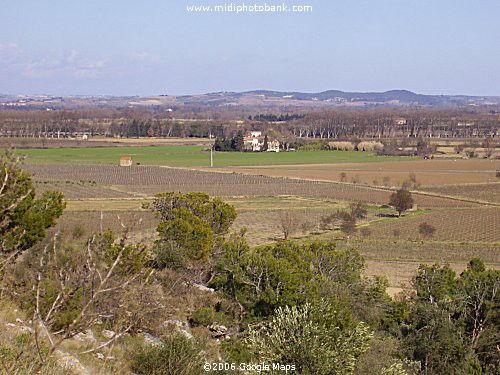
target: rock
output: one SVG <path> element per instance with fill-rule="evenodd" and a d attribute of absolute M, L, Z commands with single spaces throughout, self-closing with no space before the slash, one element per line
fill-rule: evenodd
<path fill-rule="evenodd" d="M 145 343 L 156 346 L 162 346 L 163 344 L 163 342 L 157 337 L 150 334 L 146 332 L 143 332 L 142 334 Z"/>
<path fill-rule="evenodd" d="M 182 329 L 181 328 L 180 333 L 183 334 L 186 338 L 191 339 L 193 338 L 193 336 L 189 331 Z"/>
<path fill-rule="evenodd" d="M 197 283 L 193 284 L 194 287 L 202 291 L 213 293 L 216 291 L 212 288 L 210 288 L 200 284 L 195 284 Z"/>
<path fill-rule="evenodd" d="M 86 330 L 85 332 L 81 332 L 75 335 L 74 338 L 75 340 L 83 342 L 94 343 L 96 342 L 95 336 L 91 330 Z"/>
<path fill-rule="evenodd" d="M 104 354 L 99 352 L 97 354 L 97 358 L 101 360 L 104 360 L 105 358 Z"/>
<path fill-rule="evenodd" d="M 113 331 L 109 330 L 103 330 L 101 333 L 103 337 L 110 339 L 114 337 L 117 334 Z"/>
<path fill-rule="evenodd" d="M 174 326 L 178 328 L 182 328 L 187 327 L 187 323 L 181 321 L 181 320 L 176 319 L 172 319 L 170 320 L 166 320 L 163 324 L 163 326 L 167 327 L 170 326 Z"/>
<path fill-rule="evenodd" d="M 25 333 L 26 333 L 26 332 L 31 334 L 35 332 L 34 331 L 31 327 L 26 326 L 22 326 L 21 328 L 20 326 L 20 330 Z"/>
<path fill-rule="evenodd" d="M 67 374 L 78 375 L 91 375 L 86 369 L 79 361 L 78 359 L 66 353 L 59 350 L 54 351 L 54 357 L 55 357 L 58 365 L 65 370 Z"/>
<path fill-rule="evenodd" d="M 6 326 L 10 328 L 12 328 L 16 327 L 16 325 L 12 323 L 6 323 Z"/>
<path fill-rule="evenodd" d="M 193 338 L 188 325 L 187 323 L 177 319 L 172 319 L 174 320 L 169 320 L 165 321 L 162 325 L 167 328 L 172 327 L 175 331 L 180 333 L 182 334 L 189 339 Z"/>
<path fill-rule="evenodd" d="M 211 332 L 213 338 L 218 339 L 225 339 L 228 329 L 228 328 L 223 325 L 211 324 L 213 325 L 208 326 L 208 327 Z"/>

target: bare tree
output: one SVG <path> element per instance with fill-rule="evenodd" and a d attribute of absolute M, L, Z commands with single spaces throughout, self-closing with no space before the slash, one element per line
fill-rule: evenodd
<path fill-rule="evenodd" d="M 279 225 L 284 237 L 284 240 L 287 240 L 289 237 L 291 235 L 297 231 L 300 225 L 300 222 L 297 214 L 292 211 L 281 211 L 279 215 Z"/>
<path fill-rule="evenodd" d="M 391 178 L 388 176 L 384 176 L 382 180 L 385 187 L 389 187 L 391 182 Z"/>
<path fill-rule="evenodd" d="M 349 239 L 351 235 L 355 233 L 357 231 L 356 224 L 356 218 L 352 215 L 348 213 L 344 214 L 346 215 L 343 215 L 340 227 L 340 230 L 347 235 L 348 240 Z"/>
<path fill-rule="evenodd" d="M 356 219 L 362 219 L 367 217 L 368 210 L 367 209 L 367 205 L 361 201 L 357 201 L 350 204 L 349 207 L 350 214 Z"/>
<path fill-rule="evenodd" d="M 95 236 L 89 240 L 84 253 L 80 254 L 77 260 L 69 258 L 65 247 L 58 243 L 57 235 L 43 249 L 39 255 L 34 288 L 33 336 L 36 342 L 44 341 L 48 343 L 48 352 L 39 351 L 38 355 L 41 360 L 34 373 L 39 372 L 66 339 L 71 338 L 80 332 L 85 332 L 104 319 L 108 320 L 115 328 L 114 334 L 106 341 L 81 353 L 90 353 L 112 345 L 133 327 L 139 323 L 148 308 L 148 304 L 140 300 L 145 297 L 144 289 L 153 271 L 144 266 L 145 256 L 143 247 L 139 245 L 126 245 L 126 234 L 120 240 L 118 244 L 109 242 L 101 236 Z M 134 293 L 138 288 L 142 290 L 140 294 Z M 66 323 L 67 316 L 72 316 L 71 320 Z M 135 294 L 132 300 L 128 299 Z"/>

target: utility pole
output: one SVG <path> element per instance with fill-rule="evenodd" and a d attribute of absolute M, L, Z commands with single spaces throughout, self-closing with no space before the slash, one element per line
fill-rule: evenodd
<path fill-rule="evenodd" d="M 211 144 L 210 153 L 210 167 L 213 167 L 213 155 L 214 147 L 214 143 Z M 209 137 L 211 141 L 212 138 L 211 133 L 209 133 Z"/>

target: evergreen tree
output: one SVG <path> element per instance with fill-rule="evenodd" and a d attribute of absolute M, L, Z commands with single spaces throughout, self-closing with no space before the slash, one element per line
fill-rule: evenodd
<path fill-rule="evenodd" d="M 15 258 L 23 251 L 29 248 L 46 236 L 46 229 L 54 225 L 57 218 L 61 216 L 65 206 L 62 193 L 48 190 L 37 199 L 30 175 L 18 167 L 18 160 L 11 155 L 0 156 L 0 203 L 0 266 L 4 266 L 6 262 Z"/>
<path fill-rule="evenodd" d="M 235 151 L 242 151 L 244 146 L 244 138 L 243 133 L 240 129 L 237 133 L 237 134 L 233 139 L 231 143 L 231 148 Z"/>
<path fill-rule="evenodd" d="M 267 151 L 268 149 L 268 138 L 267 133 L 264 138 L 263 144 L 262 151 Z"/>

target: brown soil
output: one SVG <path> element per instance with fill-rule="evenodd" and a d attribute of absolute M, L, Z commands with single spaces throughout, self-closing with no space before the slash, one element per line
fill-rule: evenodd
<path fill-rule="evenodd" d="M 415 173 L 418 182 L 424 185 L 433 185 L 496 182 L 495 170 L 500 169 L 500 161 L 494 160 L 474 159 L 476 160 L 430 160 L 396 161 L 365 163 L 352 163 L 309 165 L 267 166 L 237 167 L 220 168 L 223 171 L 232 171 L 241 173 L 256 174 L 277 177 L 286 177 L 319 180 L 340 181 L 342 172 L 346 173 L 346 178 L 349 183 L 356 178 L 361 183 L 382 185 L 385 176 L 390 178 L 388 185 L 393 186 L 400 185 L 403 181 L 408 179 L 410 173 Z"/>

